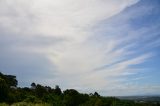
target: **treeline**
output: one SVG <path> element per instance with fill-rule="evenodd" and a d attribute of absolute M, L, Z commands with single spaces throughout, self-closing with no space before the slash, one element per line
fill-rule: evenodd
<path fill-rule="evenodd" d="M 16 76 L 10 75 L 5 75 L 1 73 L 0 74 L 0 103 L 4 103 L 11 104 L 21 102 L 37 104 L 38 103 L 47 103 L 51 105 L 52 106 L 160 106 L 158 103 L 137 103 L 133 101 L 125 100 L 121 100 L 114 97 L 104 97 L 100 96 L 97 92 L 89 94 L 83 94 L 74 89 L 69 89 L 62 91 L 60 87 L 58 85 L 53 88 L 52 88 L 48 86 L 43 86 L 39 84 L 33 83 L 32 82 L 31 87 L 25 87 L 23 88 L 17 87 L 18 81 L 16 80 Z"/>

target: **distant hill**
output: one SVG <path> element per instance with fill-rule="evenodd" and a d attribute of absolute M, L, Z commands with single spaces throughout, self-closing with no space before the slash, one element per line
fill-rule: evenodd
<path fill-rule="evenodd" d="M 160 102 L 160 96 L 118 96 L 117 98 L 121 99 L 122 100 L 132 100 L 140 102 L 140 101 L 151 102 Z"/>

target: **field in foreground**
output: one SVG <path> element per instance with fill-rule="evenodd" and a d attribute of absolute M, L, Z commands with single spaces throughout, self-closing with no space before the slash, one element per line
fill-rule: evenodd
<path fill-rule="evenodd" d="M 20 102 L 18 103 L 14 103 L 11 105 L 5 103 L 1 103 L 0 106 L 52 106 L 52 105 L 45 103 L 35 103 L 37 104 L 32 103 Z"/>

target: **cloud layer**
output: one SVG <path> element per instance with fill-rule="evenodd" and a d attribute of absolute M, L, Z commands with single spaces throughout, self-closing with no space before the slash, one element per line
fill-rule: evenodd
<path fill-rule="evenodd" d="M 127 77 L 138 73 L 142 68 L 132 67 L 141 64 L 150 58 L 153 54 L 152 52 L 148 52 L 148 48 L 157 47 L 160 42 L 159 38 L 153 41 L 149 41 L 150 39 L 154 39 L 160 32 L 155 32 L 160 26 L 156 24 L 156 25 L 149 28 L 147 27 L 143 27 L 138 29 L 133 25 L 131 19 L 136 20 L 137 17 L 141 17 L 147 14 L 147 10 L 144 11 L 144 7 L 140 5 L 136 11 L 129 8 L 129 7 L 136 4 L 140 0 L 85 0 L 85 2 L 81 0 L 35 0 L 31 1 L 23 0 L 0 0 L 0 34 L 1 39 L 0 48 L 3 52 L 1 53 L 0 58 L 5 61 L 0 61 L 3 70 L 12 73 L 18 74 L 18 78 L 23 81 L 19 84 L 24 85 L 30 81 L 34 81 L 48 85 L 60 84 L 64 88 L 75 88 L 83 91 L 87 91 L 91 92 L 97 90 L 105 95 L 108 92 L 113 88 L 120 86 L 117 91 L 121 90 L 125 92 L 128 88 L 128 92 L 132 92 L 132 89 L 126 87 L 125 81 Z M 116 93 L 109 92 L 109 95 L 116 95 Z M 144 88 L 138 88 L 135 92 Z M 141 42 L 144 42 L 142 46 L 140 48 Z M 153 7 L 149 7 L 149 12 Z M 144 37 L 148 32 L 150 34 Z M 136 85 L 131 87 L 135 89 Z M 131 11 L 124 11 L 128 9 Z M 143 39 L 139 39 L 140 36 Z M 45 79 L 43 81 L 39 79 Z M 122 95 L 118 93 L 117 95 Z"/>

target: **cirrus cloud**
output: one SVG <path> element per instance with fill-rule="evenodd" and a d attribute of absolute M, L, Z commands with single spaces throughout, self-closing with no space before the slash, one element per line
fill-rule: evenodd
<path fill-rule="evenodd" d="M 134 18 L 140 17 L 146 14 L 143 8 L 141 8 L 127 12 L 123 12 L 133 5 L 140 2 L 137 0 L 84 0 L 86 1 L 78 0 L 39 0 L 34 0 L 30 1 L 24 0 L 0 0 L 0 34 L 1 39 L 0 48 L 4 52 L 0 55 L 6 60 L 7 65 L 13 64 L 13 61 L 9 62 L 11 58 L 7 58 L 7 55 L 11 55 L 12 53 L 17 54 L 16 58 L 22 62 L 21 66 L 18 66 L 19 62 L 16 62 L 16 67 L 12 67 L 19 76 L 18 72 L 26 66 L 22 64 L 28 64 L 28 69 L 20 72 L 23 73 L 29 72 L 25 77 L 26 82 L 31 80 L 48 85 L 54 83 L 62 85 L 63 88 L 75 88 L 80 90 L 93 91 L 95 90 L 102 91 L 108 87 L 120 85 L 124 85 L 122 80 L 126 78 L 124 77 L 138 73 L 138 69 L 132 66 L 141 64 L 154 55 L 150 52 L 143 52 L 150 44 L 150 48 L 159 43 L 159 38 L 156 41 L 145 44 L 143 50 L 137 48 L 141 43 L 141 41 L 145 42 L 152 38 L 156 37 L 157 33 L 155 36 L 149 35 L 144 38 L 143 35 L 147 33 L 151 33 L 160 26 L 156 25 L 151 28 L 144 27 L 137 30 L 130 24 L 131 18 L 136 19 Z M 137 11 L 143 11 L 141 15 L 138 12 L 136 16 L 132 17 Z M 28 60 L 32 60 L 33 58 L 34 65 L 28 63 Z M 6 69 L 6 65 L 1 65 L 2 69 Z M 143 37 L 143 40 L 139 41 L 139 37 Z M 44 78 L 43 82 L 38 80 Z M 28 58 L 18 58 L 28 56 Z M 18 79 L 22 80 L 23 76 Z M 33 72 L 28 70 L 35 70 Z M 137 51 L 134 51 L 136 47 Z M 23 82 L 21 82 L 22 86 Z"/>

